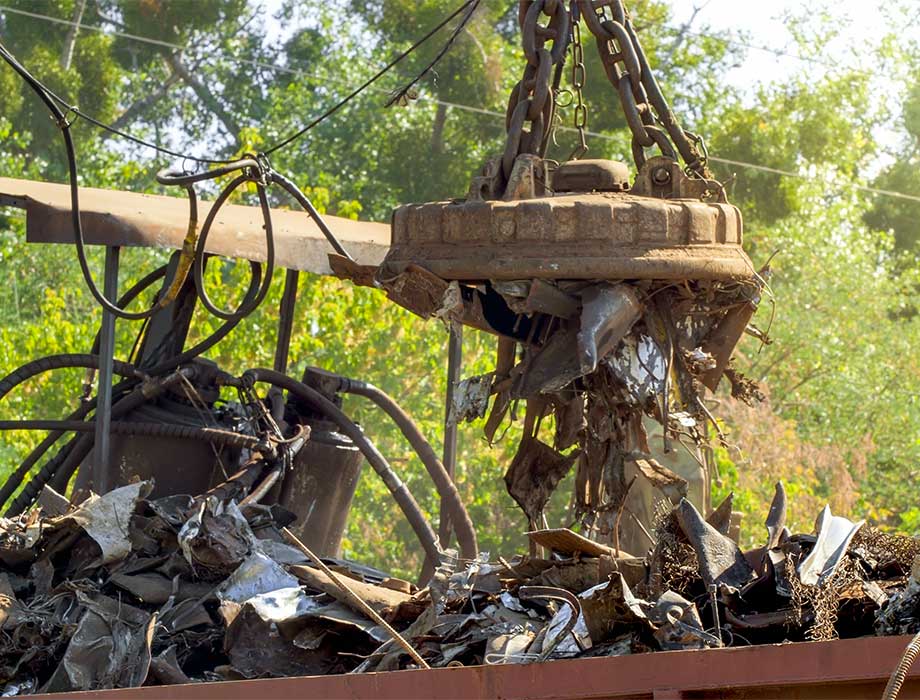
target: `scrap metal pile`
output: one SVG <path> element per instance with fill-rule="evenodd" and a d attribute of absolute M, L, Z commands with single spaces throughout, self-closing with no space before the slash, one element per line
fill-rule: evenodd
<path fill-rule="evenodd" d="M 579 656 L 607 656 L 656 651 L 875 634 L 900 634 L 920 629 L 920 541 L 884 533 L 822 511 L 815 535 L 791 534 L 785 526 L 786 498 L 778 484 L 763 547 L 743 553 L 726 534 L 730 501 L 705 520 L 686 499 L 663 512 L 656 530 L 657 546 L 644 558 L 617 557 L 612 550 L 564 529 L 530 533 L 545 550 L 543 557 L 467 561 L 447 551 L 433 578 L 423 590 L 372 569 L 344 561 L 330 561 L 320 570 L 283 528 L 294 516 L 283 509 L 204 496 L 171 496 L 149 501 L 150 483 L 139 482 L 72 506 L 47 488 L 33 511 L 2 522 L 0 597 L 0 668 L 4 695 L 264 677 L 393 670 L 418 666 L 405 648 L 429 666 L 522 663 Z M 368 605 L 398 631 L 389 631 L 367 616 Z"/>

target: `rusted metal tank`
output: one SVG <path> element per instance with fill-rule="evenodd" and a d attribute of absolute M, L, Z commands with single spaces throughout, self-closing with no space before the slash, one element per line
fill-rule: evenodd
<path fill-rule="evenodd" d="M 659 652 L 632 656 L 592 658 L 524 665 L 519 664 L 227 682 L 78 693 L 80 698 L 140 700 L 166 698 L 173 700 L 268 698 L 348 698 L 358 700 L 396 700 L 498 698 L 505 700 L 590 700 L 609 699 L 652 700 L 878 700 L 910 637 L 887 637 L 692 651 Z M 900 692 L 899 700 L 920 700 L 920 668 L 914 668 Z M 55 695 L 33 696 L 52 699 Z"/>
<path fill-rule="evenodd" d="M 280 504 L 298 515 L 298 519 L 288 527 L 312 550 L 323 557 L 340 557 L 343 538 L 352 501 L 362 469 L 363 457 L 352 441 L 334 430 L 334 424 L 324 421 L 307 421 L 311 429 L 310 438 L 294 460 L 294 467 L 279 500 Z"/>

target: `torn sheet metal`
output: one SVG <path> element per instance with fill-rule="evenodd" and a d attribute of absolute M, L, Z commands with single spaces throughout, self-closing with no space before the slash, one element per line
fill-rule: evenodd
<path fill-rule="evenodd" d="M 412 600 L 412 596 L 407 593 L 390 589 L 380 585 L 374 585 L 348 578 L 347 585 L 357 596 L 377 612 L 385 616 L 402 605 Z M 298 566 L 289 567 L 290 572 L 296 576 L 303 584 L 314 590 L 321 591 L 335 598 L 340 602 L 356 610 L 356 612 L 363 613 L 360 607 L 356 605 L 351 597 L 344 594 L 342 590 L 323 572 L 310 566 Z"/>
<path fill-rule="evenodd" d="M 765 524 L 768 534 L 767 549 L 773 549 L 779 546 L 785 528 L 786 514 L 786 496 L 785 487 L 781 481 L 775 485 L 775 490 L 774 497 L 767 516 Z"/>
<path fill-rule="evenodd" d="M 754 576 L 754 572 L 736 543 L 707 523 L 689 501 L 683 498 L 677 507 L 676 512 L 681 528 L 695 551 L 699 561 L 699 572 L 704 582 L 708 585 L 715 584 L 737 590 L 749 582 Z"/>
<path fill-rule="evenodd" d="M 492 287 L 504 298 L 510 309 L 516 313 L 527 315 L 542 313 L 564 319 L 571 319 L 576 317 L 579 313 L 581 306 L 579 298 L 560 289 L 557 285 L 550 281 L 539 279 L 525 281 L 492 281 Z"/>
<path fill-rule="evenodd" d="M 209 497 L 198 504 L 193 514 L 178 533 L 179 545 L 188 563 L 195 569 L 199 569 L 217 576 L 223 576 L 236 569 L 254 546 L 255 538 L 246 520 L 233 501 L 225 502 L 219 501 L 214 497 Z"/>
<path fill-rule="evenodd" d="M 525 437 L 504 477 L 505 483 L 509 493 L 533 522 L 538 522 L 545 506 L 560 480 L 568 473 L 578 457 L 578 453 L 563 455 L 537 439 Z"/>
<path fill-rule="evenodd" d="M 526 533 L 529 539 L 539 545 L 566 556 L 577 556 L 582 554 L 590 557 L 611 556 L 616 556 L 616 551 L 612 548 L 589 539 L 567 528 L 556 528 L 531 531 Z M 626 554 L 621 552 L 621 556 L 631 556 Z"/>
<path fill-rule="evenodd" d="M 665 591 L 649 612 L 649 619 L 655 627 L 654 636 L 663 650 L 700 649 L 710 647 L 722 647 L 720 639 L 705 631 L 696 605 L 692 603 L 673 591 Z"/>
<path fill-rule="evenodd" d="M 841 516 L 833 516 L 828 505 L 824 507 L 816 523 L 817 540 L 808 557 L 803 560 L 798 569 L 800 580 L 806 585 L 814 586 L 830 578 L 840 563 L 852 539 L 864 524 L 864 520 L 853 522 Z"/>
<path fill-rule="evenodd" d="M 253 552 L 216 590 L 217 597 L 221 600 L 241 604 L 255 596 L 284 588 L 297 587 L 300 582 L 276 562 L 260 552 Z"/>
<path fill-rule="evenodd" d="M 606 358 L 606 362 L 614 374 L 623 384 L 631 400 L 638 405 L 643 405 L 664 393 L 667 364 L 666 355 L 656 340 L 647 334 L 627 336 L 612 354 Z"/>
<path fill-rule="evenodd" d="M 125 557 L 131 552 L 131 544 L 129 539 L 128 526 L 139 499 L 150 493 L 153 485 L 149 482 L 138 482 L 111 491 L 102 496 L 92 494 L 74 511 L 63 518 L 61 522 L 71 521 L 81 526 L 99 546 L 102 553 L 102 563 L 107 564 Z"/>
<path fill-rule="evenodd" d="M 139 687 L 146 679 L 150 664 L 151 648 L 155 619 L 143 611 L 110 598 L 100 597 L 92 598 L 79 593 L 78 598 L 85 607 L 85 611 L 67 647 L 60 665 L 42 691 L 47 692 L 61 692 L 107 688 L 122 688 Z"/>
<path fill-rule="evenodd" d="M 488 374 L 467 378 L 457 384 L 452 395 L 448 414 L 447 425 L 455 425 L 461 422 L 468 422 L 485 416 L 489 403 L 494 374 L 489 372 Z"/>
<path fill-rule="evenodd" d="M 583 305 L 580 328 L 577 337 L 581 376 L 595 372 L 599 362 L 613 350 L 638 319 L 643 307 L 634 289 L 626 284 L 615 285 L 599 284 L 588 287 L 581 293 Z"/>

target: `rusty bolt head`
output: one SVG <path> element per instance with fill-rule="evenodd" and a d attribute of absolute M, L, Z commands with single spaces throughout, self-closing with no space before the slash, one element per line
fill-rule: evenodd
<path fill-rule="evenodd" d="M 669 169 L 664 167 L 657 167 L 652 173 L 652 178 L 655 184 L 660 185 L 667 185 L 671 180 L 671 174 Z"/>

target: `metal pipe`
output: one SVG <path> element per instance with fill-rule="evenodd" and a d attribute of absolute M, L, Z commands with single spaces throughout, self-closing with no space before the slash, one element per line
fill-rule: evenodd
<path fill-rule="evenodd" d="M 435 534 L 408 488 L 399 478 L 383 456 L 358 426 L 331 401 L 311 387 L 283 374 L 267 368 L 259 368 L 246 371 L 240 381 L 244 383 L 255 382 L 266 382 L 288 391 L 307 403 L 336 423 L 340 430 L 352 440 L 384 482 L 412 527 L 427 555 L 436 561 L 440 559 L 440 552 Z"/>
<path fill-rule="evenodd" d="M 112 402 L 112 387 L 115 335 L 115 315 L 104 307 L 100 335 L 100 364 L 98 380 L 97 402 L 92 480 L 94 490 L 101 495 L 109 491 L 108 479 L 109 471 L 110 433 Z M 117 293 L 120 250 L 119 246 L 106 246 L 103 294 L 110 302 L 117 302 Z"/>
<path fill-rule="evenodd" d="M 279 309 L 279 324 L 274 363 L 275 371 L 286 373 L 294 318 L 299 278 L 299 271 L 292 269 L 287 269 L 285 277 L 284 288 Z"/>
<path fill-rule="evenodd" d="M 456 468 L 458 429 L 457 422 L 451 420 L 451 409 L 454 399 L 456 388 L 460 380 L 462 361 L 463 325 L 455 320 L 450 323 L 449 333 L 447 383 L 445 401 L 443 460 L 444 467 L 450 479 L 454 483 Z M 442 547 L 448 547 L 451 538 L 452 526 L 450 510 L 442 497 L 440 506 L 439 539 Z"/>

